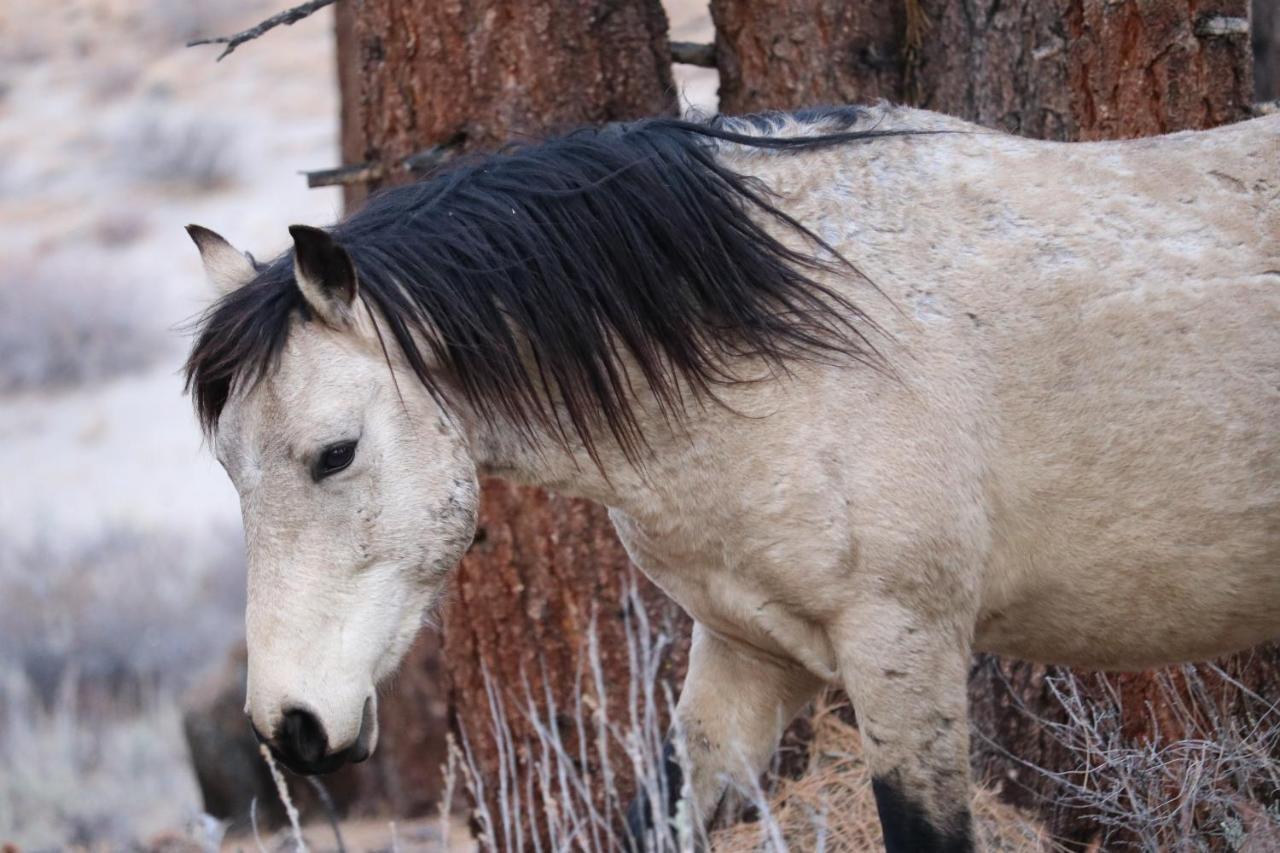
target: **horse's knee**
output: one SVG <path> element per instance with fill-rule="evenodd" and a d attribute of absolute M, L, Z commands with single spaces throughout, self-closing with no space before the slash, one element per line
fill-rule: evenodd
<path fill-rule="evenodd" d="M 668 846 L 659 842 L 658 837 L 665 834 L 668 839 L 675 838 L 674 820 L 677 815 L 684 782 L 684 775 L 672 741 L 669 736 L 664 743 L 657 779 L 646 785 L 644 780 L 637 780 L 637 790 L 627 810 L 627 848 L 634 853 L 640 853 L 652 849 L 662 849 Z"/>
<path fill-rule="evenodd" d="M 967 853 L 974 849 L 970 813 L 966 805 L 960 805 L 949 814 L 929 814 L 922 803 L 895 774 L 873 777 L 872 784 L 887 853 Z"/>

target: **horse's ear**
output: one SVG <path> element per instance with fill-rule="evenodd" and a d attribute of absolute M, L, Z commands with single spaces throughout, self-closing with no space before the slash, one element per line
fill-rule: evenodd
<path fill-rule="evenodd" d="M 224 295 L 246 284 L 254 278 L 256 271 L 254 263 L 248 255 L 237 250 L 223 237 L 210 229 L 194 224 L 186 226 L 187 232 L 198 248 L 207 277 L 219 296 Z"/>
<path fill-rule="evenodd" d="M 354 265 L 347 251 L 338 244 L 329 233 L 321 229 L 302 225 L 292 225 L 289 230 L 294 242 L 294 268 L 297 285 L 311 308 L 326 322 L 334 326 L 344 326 L 351 318 L 357 285 Z"/>

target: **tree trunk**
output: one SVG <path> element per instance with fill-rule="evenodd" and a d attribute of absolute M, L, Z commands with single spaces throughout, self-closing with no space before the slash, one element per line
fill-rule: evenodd
<path fill-rule="evenodd" d="M 431 145 L 459 142 L 468 150 L 491 150 L 507 142 L 565 130 L 581 125 L 671 112 L 675 109 L 665 15 L 658 0 L 454 0 L 434 3 L 427 0 L 354 0 L 337 4 L 339 79 L 342 98 L 342 151 L 345 162 L 392 164 Z M 351 186 L 347 203 L 352 206 L 380 184 Z"/>
<path fill-rule="evenodd" d="M 711 9 L 717 24 L 717 57 L 721 75 L 721 107 L 728 113 L 829 103 L 867 102 L 880 98 L 903 101 L 1027 136 L 1064 140 L 1121 138 L 1212 126 L 1246 117 L 1252 99 L 1247 24 L 1248 1 L 1152 0 L 1106 3 L 1096 0 L 921 0 L 854 4 L 828 0 L 712 0 Z"/>
<path fill-rule="evenodd" d="M 711 0 L 711 11 L 716 27 L 716 55 L 720 78 L 720 110 L 727 114 L 831 104 L 864 103 L 881 98 L 902 101 L 901 48 L 904 42 L 910 3 L 828 0 Z"/>
<path fill-rule="evenodd" d="M 731 113 L 883 98 L 903 101 L 1027 136 L 1060 140 L 1124 138 L 1212 126 L 1248 118 L 1253 94 L 1247 0 L 1133 0 L 1118 3 L 1093 0 L 931 0 L 848 4 L 830 0 L 713 0 L 723 110 Z M 1082 813 L 1057 807 L 1061 792 L 1048 776 L 1028 769 L 1024 762 L 1059 771 L 1075 769 L 1080 756 L 1071 754 L 1043 723 L 1066 720 L 1046 678 L 1064 671 L 984 656 L 975 663 L 970 690 L 973 718 L 977 727 L 976 764 L 988 783 L 1001 785 L 1007 798 L 1046 815 L 1056 836 L 1084 840 L 1098 831 Z M 1132 742 L 1187 736 L 1185 721 L 1170 717 L 1156 672 L 1114 676 L 1124 708 L 1119 724 Z M 1280 649 L 1267 646 L 1220 663 L 1230 674 L 1274 701 Z M 1239 692 L 1201 667 L 1205 680 L 1226 695 Z M 1103 700 L 1090 674 L 1078 673 L 1094 701 Z M 1185 690 L 1185 682 L 1174 674 L 1175 689 Z"/>
<path fill-rule="evenodd" d="M 347 0 L 336 5 L 344 162 L 392 165 L 430 146 L 451 143 L 466 151 L 493 149 L 508 141 L 541 136 L 586 124 L 675 112 L 665 14 L 658 0 Z M 484 482 L 477 541 L 459 569 L 443 622 L 443 657 L 455 727 L 465 737 L 486 792 L 490 814 L 501 814 L 499 777 L 505 772 L 523 796 L 526 787 L 538 739 L 523 712 L 529 690 L 544 715 L 547 685 L 558 709 L 574 708 L 576 675 L 586 655 L 591 623 L 595 618 L 608 710 L 621 714 L 629 683 L 627 644 L 629 562 L 602 507 L 492 480 Z M 677 608 L 640 577 L 640 596 L 654 626 L 674 631 L 680 639 L 659 676 L 678 688 L 689 630 Z M 406 662 L 414 709 L 439 705 L 440 684 L 417 684 L 424 676 L 434 677 L 427 649 Z M 486 679 L 498 689 L 515 755 L 503 758 L 506 746 L 495 739 Z M 409 179 L 402 171 L 377 184 L 348 186 L 347 205 L 353 207 L 378 186 Z M 435 760 L 446 728 L 437 711 L 424 710 L 436 736 L 422 751 Z M 525 808 L 512 832 L 546 834 L 534 810 Z M 513 848 L 516 839 L 497 826 L 499 848 Z M 631 786 L 624 764 L 615 764 L 621 789 Z"/>

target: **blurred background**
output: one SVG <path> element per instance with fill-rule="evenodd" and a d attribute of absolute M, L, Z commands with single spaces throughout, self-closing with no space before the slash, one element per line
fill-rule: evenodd
<path fill-rule="evenodd" d="M 210 300 L 196 253 L 181 227 L 189 222 L 217 224 L 268 256 L 281 248 L 287 222 L 329 222 L 341 210 L 333 190 L 308 191 L 297 171 L 333 163 L 337 125 L 331 28 L 322 17 L 281 33 L 269 48 L 217 65 L 207 49 L 186 49 L 187 39 L 249 24 L 273 10 L 270 3 L 241 0 L 177 3 L 160 0 L 5 0 L 0 12 L 0 430 L 0 598 L 0 837 L 34 848 L 89 842 L 119 847 L 183 825 L 203 810 L 181 729 L 180 698 L 242 635 L 244 574 L 238 502 L 229 481 L 203 445 L 178 373 L 187 343 L 182 329 Z"/>
<path fill-rule="evenodd" d="M 34 850 L 81 843 L 120 849 L 186 827 L 204 811 L 182 724 L 183 697 L 220 673 L 243 634 L 244 568 L 238 504 L 233 487 L 203 444 L 179 375 L 188 340 L 184 329 L 212 298 L 184 224 L 204 223 L 264 259 L 287 247 L 289 223 L 328 224 L 343 214 L 338 188 L 309 189 L 301 172 L 339 164 L 339 114 L 332 7 L 215 62 L 220 47 L 184 47 L 187 40 L 239 31 L 289 5 L 274 0 L 3 0 L 0 5 L 0 800 L 0 838 Z M 670 2 L 672 38 L 709 40 L 711 22 L 704 3 Z M 704 109 L 715 110 L 715 70 L 684 67 L 680 90 Z"/>
<path fill-rule="evenodd" d="M 279 825 L 279 805 L 239 713 L 244 571 L 238 504 L 232 487 L 205 447 L 181 384 L 187 326 L 212 298 L 183 225 L 199 222 L 264 259 L 285 249 L 289 223 L 328 224 L 364 191 L 351 186 L 309 189 L 303 173 L 359 161 L 359 142 L 343 145 L 332 5 L 214 62 L 220 47 L 184 47 L 189 39 L 239 31 L 289 5 L 276 0 L 0 0 L 0 840 L 24 849 L 217 849 L 228 827 L 242 831 L 245 803 L 256 800 L 265 826 Z M 863 82 L 846 89 L 835 62 L 834 83 L 773 72 L 824 55 L 798 36 L 751 40 L 743 22 L 808 27 L 807 6 L 834 20 L 848 4 L 773 1 L 726 22 L 735 79 L 730 106 L 781 106 L 887 97 L 941 108 L 1031 135 L 1084 139 L 1155 132 L 1150 126 L 1124 126 L 1124 103 L 1092 124 L 1008 123 L 1009 111 L 992 119 L 970 85 L 968 107 L 930 100 L 930 69 L 915 2 L 894 3 L 881 28 L 906 45 L 906 67 L 924 71 L 885 83 L 895 54 L 877 53 L 878 24 L 841 19 Z M 442 693 L 438 641 L 426 637 L 400 686 L 402 726 L 388 727 L 387 757 L 319 792 L 293 782 L 302 809 L 324 815 L 324 795 L 343 813 L 369 818 L 366 830 L 352 823 L 347 840 L 363 850 L 468 846 L 465 823 L 403 820 L 432 813 L 440 797 L 441 733 L 474 693 L 454 672 L 452 699 Z M 1280 23 L 1275 0 L 1253 0 L 1253 97 L 1233 100 L 1237 111 L 1278 96 Z M 713 113 L 717 107 L 718 70 L 680 62 L 670 68 L 679 109 Z M 670 41 L 709 45 L 715 36 L 706 2 L 665 0 Z M 1043 57 L 1048 62 L 1069 40 L 1051 21 Z M 1179 39 L 1215 20 L 1207 6 L 1181 24 Z M 1171 120 L 1169 127 L 1205 126 L 1227 119 L 1226 113 Z M 932 3 L 936 39 L 950 32 L 944 4 Z M 995 24 L 1017 34 L 1019 21 L 995 16 L 1000 3 L 985 3 Z M 366 64 L 371 39 L 356 26 L 353 37 Z M 596 528 L 565 515 L 573 535 Z M 963 79 L 969 67 L 954 62 L 947 73 Z M 1142 1 L 1143 14 L 1171 3 Z M 1196 82 L 1214 92 L 1223 88 L 1207 77 Z M 757 84 L 744 85 L 754 60 Z"/>

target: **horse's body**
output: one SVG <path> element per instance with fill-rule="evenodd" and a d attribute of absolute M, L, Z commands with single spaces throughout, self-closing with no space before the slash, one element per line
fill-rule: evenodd
<path fill-rule="evenodd" d="M 730 148 L 725 161 L 785 194 L 787 209 L 855 261 L 898 311 L 853 278 L 841 283 L 893 340 L 882 347 L 892 373 L 838 366 L 805 366 L 794 379 L 723 394 L 728 405 L 756 420 L 713 409 L 700 416 L 692 449 L 675 442 L 660 454 L 662 502 L 620 507 L 613 513 L 637 562 L 706 626 L 764 649 L 835 672 L 836 655 L 814 630 L 844 611 L 869 592 L 851 565 L 906 559 L 933 567 L 924 591 L 949 620 L 968 601 L 965 625 L 979 650 L 1096 668 L 1138 668 L 1214 655 L 1271 638 L 1280 619 L 1280 121 L 1273 120 L 1138 142 L 1065 145 L 984 133 L 830 149 L 797 157 Z M 965 124 L 907 112 L 880 122 L 962 128 Z"/>
<path fill-rule="evenodd" d="M 827 681 L 845 684 L 855 703 L 891 849 L 960 849 L 968 843 L 965 683 L 971 650 L 1099 668 L 1136 668 L 1227 653 L 1280 635 L 1280 117 L 1144 141 L 1065 145 L 1020 140 L 925 112 L 880 108 L 860 118 L 877 128 L 944 132 L 789 152 L 716 141 L 716 159 L 778 193 L 778 205 L 859 268 L 827 267 L 814 277 L 872 320 L 873 364 L 811 357 L 778 364 L 736 356 L 736 369 L 760 381 L 716 387 L 717 403 L 691 404 L 673 425 L 656 397 L 638 393 L 633 405 L 648 448 L 640 469 L 622 444 L 520 439 L 510 424 L 454 411 L 462 442 L 479 469 L 592 497 L 606 505 L 633 560 L 697 620 L 690 671 L 677 712 L 688 739 L 694 807 L 709 816 L 730 778 L 749 776 L 768 760 L 784 723 Z M 340 359 L 333 328 L 306 322 L 295 328 L 270 387 Z M 813 125 L 787 120 L 736 129 L 779 136 L 813 134 Z M 775 218 L 762 218 L 770 234 L 797 251 L 811 250 L 801 234 Z M 645 373 L 623 346 L 619 366 L 641 388 Z M 307 295 L 316 313 L 326 317 L 324 296 Z"/>

